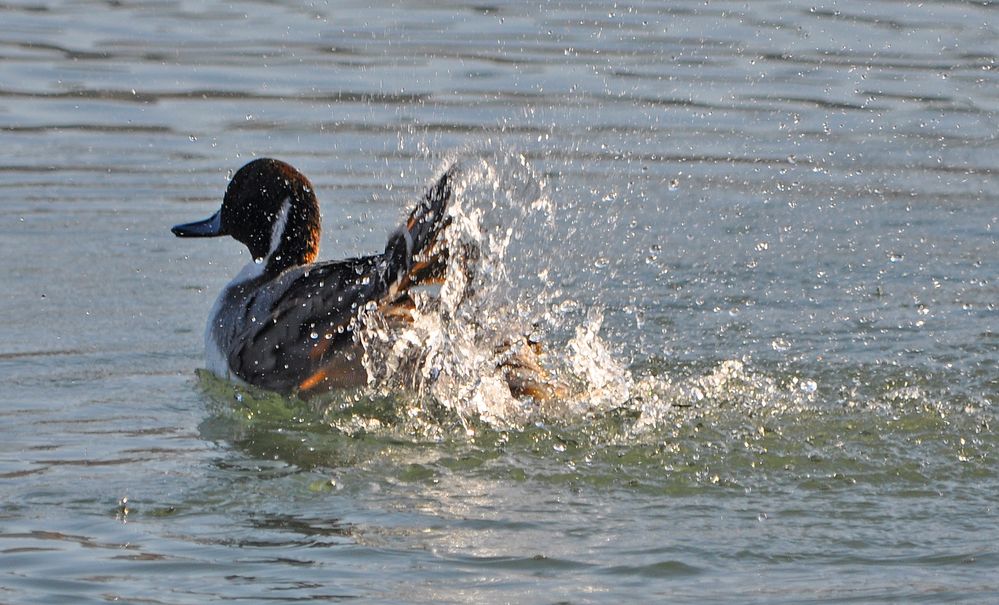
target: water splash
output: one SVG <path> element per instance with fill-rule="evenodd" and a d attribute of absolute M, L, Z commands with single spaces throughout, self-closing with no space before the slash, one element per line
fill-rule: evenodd
<path fill-rule="evenodd" d="M 559 251 L 556 230 L 556 206 L 543 179 L 520 154 L 456 157 L 447 163 L 457 168 L 446 243 L 449 249 L 447 278 L 441 286 L 416 292 L 412 322 L 394 322 L 372 312 L 360 334 L 370 389 L 365 396 L 394 397 L 407 424 L 423 419 L 433 424 L 449 414 L 471 435 L 480 424 L 493 429 L 525 428 L 542 422 L 568 426 L 617 412 L 634 419 L 627 432 L 637 434 L 672 424 L 688 408 L 707 405 L 738 407 L 751 416 L 763 409 L 778 410 L 809 401 L 818 387 L 811 379 L 778 380 L 749 371 L 741 360 L 727 360 L 704 374 L 682 379 L 650 375 L 637 378 L 601 335 L 604 310 L 571 298 L 551 278 Z M 541 343 L 541 354 L 531 358 L 552 388 L 553 397 L 519 397 L 510 389 L 510 366 L 530 343 Z"/>
<path fill-rule="evenodd" d="M 813 380 L 794 377 L 780 380 L 765 373 L 753 371 L 741 360 L 730 359 L 721 362 L 707 372 L 682 379 L 673 379 L 668 376 L 646 377 L 636 383 L 630 405 L 639 415 L 632 428 L 633 433 L 646 432 L 692 418 L 699 419 L 703 414 L 727 411 L 751 420 L 807 410 L 816 400 L 817 385 Z"/>
<path fill-rule="evenodd" d="M 444 235 L 449 252 L 446 279 L 438 288 L 415 292 L 412 322 L 399 323 L 371 314 L 360 337 L 365 349 L 364 363 L 373 389 L 381 395 L 406 389 L 457 415 L 468 431 L 477 421 L 496 428 L 524 427 L 542 418 L 573 417 L 622 404 L 627 399 L 632 380 L 624 366 L 615 360 L 599 335 L 603 315 L 592 308 L 570 338 L 564 339 L 566 315 L 556 311 L 570 303 L 549 277 L 549 266 L 558 249 L 554 241 L 555 207 L 543 179 L 520 154 L 462 157 L 452 161 L 456 169 L 453 201 L 449 209 L 450 223 Z M 511 389 L 511 372 L 527 370 L 536 371 L 555 398 L 518 397 Z"/>

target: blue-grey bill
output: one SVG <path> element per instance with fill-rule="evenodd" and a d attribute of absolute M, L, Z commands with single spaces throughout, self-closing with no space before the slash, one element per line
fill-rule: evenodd
<path fill-rule="evenodd" d="M 174 226 L 171 230 L 177 237 L 210 237 L 226 235 L 221 223 L 221 210 L 207 219 L 203 220 Z"/>

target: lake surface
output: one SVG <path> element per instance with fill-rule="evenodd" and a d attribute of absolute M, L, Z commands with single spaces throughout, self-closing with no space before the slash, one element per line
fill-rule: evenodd
<path fill-rule="evenodd" d="M 0 313 L 0 603 L 408 602 L 514 603 L 978 603 L 999 601 L 999 175 L 999 5 L 992 3 L 671 2 L 667 3 L 397 3 L 391 8 L 304 2 L 38 2 L 0 4 Z M 496 420 L 489 393 L 455 389 L 420 395 L 372 393 L 329 399 L 324 409 L 228 386 L 202 375 L 202 330 L 216 294 L 248 259 L 232 240 L 177 240 L 168 227 L 214 213 L 233 171 L 258 156 L 280 157 L 311 176 L 324 209 L 323 259 L 377 252 L 427 184 L 450 161 L 476 167 L 464 200 L 489 208 L 499 191 L 515 236 L 494 264 L 508 287 L 485 309 L 539 325 L 551 360 L 584 385 L 571 402 L 516 419 Z M 483 375 L 466 371 L 461 388 L 484 384 Z M 521 209 L 543 200 L 541 219 Z"/>

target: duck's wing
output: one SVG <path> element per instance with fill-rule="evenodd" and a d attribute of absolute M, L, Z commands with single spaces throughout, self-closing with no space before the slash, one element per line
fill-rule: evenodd
<path fill-rule="evenodd" d="M 339 376 L 328 376 L 336 382 L 329 387 L 363 384 L 365 378 L 358 359 L 348 359 L 354 347 L 354 331 L 360 311 L 370 301 L 377 301 L 388 288 L 380 276 L 379 266 L 384 264 L 383 254 L 368 257 L 323 263 L 295 269 L 277 278 L 271 288 L 263 290 L 258 296 L 274 296 L 275 300 L 237 339 L 237 345 L 229 355 L 230 368 L 246 382 L 272 390 L 288 392 L 301 388 L 303 383 L 324 366 L 337 362 Z"/>
<path fill-rule="evenodd" d="M 274 280 L 271 293 L 275 300 L 269 309 L 263 309 L 265 317 L 248 327 L 229 357 L 230 366 L 240 378 L 251 384 L 283 392 L 309 392 L 363 384 L 367 380 L 360 358 L 362 353 L 354 334 L 362 310 L 375 308 L 389 315 L 409 301 L 405 291 L 413 285 L 441 278 L 446 256 L 443 233 L 448 221 L 447 206 L 452 195 L 453 168 L 442 175 L 412 212 L 405 225 L 393 234 L 382 254 L 359 258 L 321 263 L 289 270 Z"/>
<path fill-rule="evenodd" d="M 453 186 L 458 168 L 451 165 L 428 190 L 424 197 L 412 211 L 405 224 L 391 236 L 385 250 L 385 255 L 393 272 L 393 288 L 401 292 L 415 284 L 438 282 L 443 279 L 447 258 L 447 248 L 443 233 L 450 222 L 448 208 L 453 198 Z"/>

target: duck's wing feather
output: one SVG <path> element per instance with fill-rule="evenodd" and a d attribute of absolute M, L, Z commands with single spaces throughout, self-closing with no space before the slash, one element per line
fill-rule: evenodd
<path fill-rule="evenodd" d="M 447 247 L 444 238 L 446 229 L 450 221 L 448 210 L 453 198 L 453 187 L 458 170 L 457 166 L 450 166 L 428 190 L 424 197 L 412 211 L 405 224 L 391 236 L 384 254 L 395 272 L 394 287 L 401 292 L 414 284 L 438 282 L 443 279 L 447 258 Z"/>

